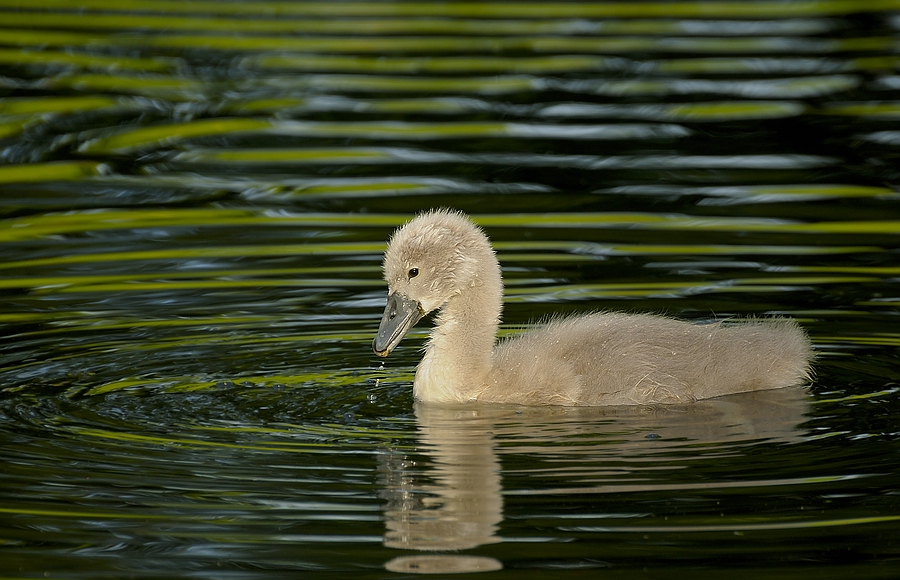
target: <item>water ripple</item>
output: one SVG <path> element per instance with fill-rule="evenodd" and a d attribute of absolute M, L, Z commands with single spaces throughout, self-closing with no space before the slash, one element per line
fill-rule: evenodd
<path fill-rule="evenodd" d="M 897 308 L 897 121 L 899 116 L 896 0 L 805 2 L 227 2 L 212 0 L 0 0 L 0 432 L 3 571 L 30 577 L 296 577 L 298 572 L 374 579 L 387 571 L 594 570 L 708 571 L 717 578 L 739 568 L 774 577 L 895 577 L 898 469 Z M 613 309 L 660 312 L 702 322 L 718 317 L 793 316 L 811 334 L 817 353 L 813 385 L 677 406 L 591 409 L 416 405 L 410 387 L 429 325 L 424 320 L 388 360 L 377 359 L 369 346 L 386 300 L 380 259 L 391 230 L 431 206 L 458 207 L 473 216 L 495 243 L 507 289 L 500 335 L 512 336 L 552 315 Z"/>

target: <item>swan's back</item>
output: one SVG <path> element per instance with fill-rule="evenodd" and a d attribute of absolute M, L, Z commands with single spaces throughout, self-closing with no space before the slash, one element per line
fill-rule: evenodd
<path fill-rule="evenodd" d="M 545 326 L 499 344 L 494 353 L 492 370 L 480 400 L 537 405 L 605 405 L 685 402 L 735 393 L 797 385 L 808 379 L 811 347 L 805 334 L 794 320 L 781 318 L 728 323 L 694 324 L 659 316 L 609 313 L 591 315 L 552 321 Z"/>

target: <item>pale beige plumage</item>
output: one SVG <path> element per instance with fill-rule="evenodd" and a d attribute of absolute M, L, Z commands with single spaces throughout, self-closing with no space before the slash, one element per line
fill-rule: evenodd
<path fill-rule="evenodd" d="M 384 275 L 389 287 L 389 301 L 372 347 L 379 356 L 387 356 L 412 326 L 429 311 L 440 310 L 414 381 L 414 398 L 427 402 L 459 402 L 478 401 L 532 405 L 592 406 L 686 402 L 735 393 L 800 385 L 809 379 L 812 351 L 808 338 L 795 321 L 785 318 L 760 319 L 734 323 L 696 324 L 648 314 L 599 313 L 558 319 L 495 345 L 502 306 L 503 287 L 499 265 L 487 236 L 462 213 L 439 209 L 420 215 L 393 233 L 384 260 Z"/>

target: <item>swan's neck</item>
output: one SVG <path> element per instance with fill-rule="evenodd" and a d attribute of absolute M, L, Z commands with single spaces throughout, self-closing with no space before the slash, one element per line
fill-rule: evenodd
<path fill-rule="evenodd" d="M 502 305 L 502 283 L 498 264 L 491 253 L 492 264 L 489 272 L 479 274 L 470 286 L 447 302 L 438 314 L 435 327 L 426 346 L 426 353 L 417 369 L 414 386 L 415 399 L 428 402 L 463 402 L 475 399 L 484 390 L 486 378 L 491 369 L 493 348 L 496 338 Z"/>

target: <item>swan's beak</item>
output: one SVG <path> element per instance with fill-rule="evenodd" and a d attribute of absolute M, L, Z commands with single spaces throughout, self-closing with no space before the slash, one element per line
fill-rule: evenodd
<path fill-rule="evenodd" d="M 417 301 L 395 292 L 389 296 L 377 334 L 373 341 L 373 349 L 376 355 L 386 357 L 400 342 L 405 335 L 424 315 Z"/>

